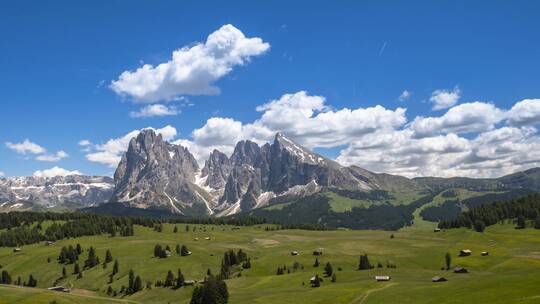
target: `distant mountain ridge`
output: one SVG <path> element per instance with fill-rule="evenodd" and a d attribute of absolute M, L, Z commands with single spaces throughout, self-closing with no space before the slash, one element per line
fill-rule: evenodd
<path fill-rule="evenodd" d="M 336 226 L 393 228 L 412 223 L 414 211 L 418 209 L 429 219 L 444 219 L 469 206 L 482 204 L 502 198 L 508 199 L 540 190 L 540 167 L 496 178 L 478 178 L 456 177 L 450 178 L 428 177 L 409 178 L 385 173 L 375 173 L 357 166 L 347 167 L 311 151 L 281 133 L 277 133 L 272 142 L 261 145 L 248 140 L 239 141 L 230 157 L 216 149 L 210 153 L 202 168 L 186 147 L 170 143 L 150 129 L 145 129 L 132 139 L 115 172 L 114 179 L 106 177 L 69 176 L 44 179 L 32 177 L 0 179 L 0 211 L 63 207 L 73 209 L 95 206 L 108 213 L 143 214 L 145 209 L 149 214 L 193 217 L 251 215 L 263 216 L 272 220 L 295 223 L 304 222 Z"/>
<path fill-rule="evenodd" d="M 86 207 L 103 203 L 109 201 L 114 188 L 114 182 L 112 178 L 100 176 L 69 175 L 71 176 L 40 177 L 28 176 L 30 177 L 22 177 L 4 178 L 0 179 L 0 211 L 13 211 L 39 208 L 43 208 L 47 209 L 65 207 L 70 210 L 73 207 Z"/>

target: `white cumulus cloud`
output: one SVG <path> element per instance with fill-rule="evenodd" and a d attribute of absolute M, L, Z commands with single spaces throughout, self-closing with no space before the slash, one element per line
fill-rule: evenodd
<path fill-rule="evenodd" d="M 137 111 L 133 111 L 129 113 L 129 116 L 133 118 L 143 118 L 152 117 L 171 116 L 178 115 L 180 112 L 176 107 L 172 106 L 168 106 L 160 104 L 151 104 L 153 105 L 148 105 L 142 108 Z"/>
<path fill-rule="evenodd" d="M 516 125 L 535 125 L 540 123 L 540 99 L 526 99 L 516 103 L 508 112 L 507 115 L 510 123 Z"/>
<path fill-rule="evenodd" d="M 437 110 L 445 109 L 453 106 L 457 103 L 461 96 L 461 90 L 457 87 L 451 91 L 447 90 L 437 90 L 433 92 L 430 98 L 430 102 L 433 104 L 432 109 Z"/>
<path fill-rule="evenodd" d="M 78 175 L 82 175 L 82 173 L 77 170 L 70 171 L 57 166 L 54 167 L 49 169 L 42 170 L 38 170 L 33 173 L 33 176 L 38 177 L 48 177 L 61 176 Z"/>
<path fill-rule="evenodd" d="M 238 29 L 228 23 L 208 36 L 205 42 L 182 48 L 174 51 L 170 60 L 155 66 L 146 64 L 134 71 L 124 71 L 117 80 L 111 82 L 110 88 L 119 95 L 131 97 L 135 102 L 148 103 L 153 103 L 164 100 L 171 100 L 181 95 L 201 95 L 218 94 L 220 90 L 213 84 L 217 80 L 230 73 L 235 66 L 240 66 L 249 61 L 251 57 L 264 54 L 271 46 L 258 37 L 248 38 Z"/>
<path fill-rule="evenodd" d="M 26 139 L 22 142 L 18 143 L 7 142 L 5 143 L 8 148 L 20 154 L 28 154 L 26 153 L 38 154 L 45 153 L 46 149 L 43 147 L 37 144 L 32 142 L 28 139 Z"/>
<path fill-rule="evenodd" d="M 416 137 L 424 137 L 434 135 L 440 133 L 465 133 L 478 132 L 493 128 L 495 124 L 501 122 L 505 117 L 504 112 L 490 103 L 478 102 L 464 103 L 451 108 L 444 115 L 436 117 L 416 117 L 410 126 Z"/>
<path fill-rule="evenodd" d="M 404 90 L 400 95 L 398 98 L 398 100 L 402 102 L 408 100 L 409 100 L 412 95 L 412 92 L 408 91 L 409 90 Z"/>
<path fill-rule="evenodd" d="M 88 146 L 92 144 L 89 140 L 83 139 L 84 140 L 80 140 L 78 143 L 78 145 L 83 146 Z"/>
<path fill-rule="evenodd" d="M 45 154 L 37 156 L 36 159 L 37 160 L 41 161 L 56 162 L 69 156 L 65 151 L 61 150 L 53 154 Z"/>

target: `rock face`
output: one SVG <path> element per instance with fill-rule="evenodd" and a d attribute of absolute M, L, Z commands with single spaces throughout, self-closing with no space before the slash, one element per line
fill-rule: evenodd
<path fill-rule="evenodd" d="M 112 194 L 114 187 L 113 179 L 109 177 L 74 175 L 69 176 L 43 177 L 17 177 L 0 179 L 0 208 L 5 211 L 7 205 L 12 210 L 19 210 L 23 205 L 41 206 L 47 208 L 58 207 L 68 204 L 73 204 L 81 207 L 85 207 L 99 204 L 108 201 Z"/>
<path fill-rule="evenodd" d="M 356 189 L 371 189 L 367 179 L 360 178 L 353 171 L 304 148 L 278 132 L 273 143 L 261 146 L 251 141 L 239 141 L 230 157 L 214 149 L 201 171 L 192 154 L 184 147 L 168 143 L 151 130 L 144 130 L 130 142 L 128 150 L 121 160 L 114 177 L 116 187 L 111 201 L 139 208 L 164 208 L 176 213 L 188 215 L 212 215 L 223 216 L 265 206 L 271 198 L 284 195 L 293 196 L 301 196 L 314 193 L 327 186 L 345 186 Z"/>
<path fill-rule="evenodd" d="M 228 215 L 264 206 L 273 197 L 286 195 L 301 196 L 319 191 L 323 187 L 328 187 L 332 186 L 339 187 L 345 186 L 350 188 L 366 190 L 372 189 L 367 178 L 363 178 L 350 169 L 310 151 L 296 143 L 282 134 L 278 132 L 272 144 L 266 144 L 261 147 L 250 141 L 241 141 L 237 144 L 233 153 L 227 163 L 229 174 L 215 209 L 218 215 Z M 216 188 L 211 183 L 207 182 L 207 187 Z M 211 170 L 203 169 L 203 174 Z"/>
<path fill-rule="evenodd" d="M 207 203 L 208 193 L 196 185 L 196 176 L 199 170 L 198 164 L 192 154 L 183 146 L 170 144 L 162 139 L 161 135 L 156 135 L 154 131 L 147 129 L 140 132 L 136 138 L 132 138 L 127 151 L 122 158 L 114 175 L 115 189 L 111 201 L 123 203 L 132 207 L 143 208 L 165 208 L 174 213 L 189 215 L 196 215 L 208 213 Z"/>

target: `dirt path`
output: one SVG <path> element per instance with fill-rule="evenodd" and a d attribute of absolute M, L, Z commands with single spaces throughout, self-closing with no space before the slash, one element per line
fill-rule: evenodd
<path fill-rule="evenodd" d="M 75 297 L 73 298 L 81 297 L 91 299 L 96 299 L 101 300 L 106 302 L 125 303 L 137 304 L 141 304 L 141 302 L 131 300 L 123 299 L 117 299 L 92 295 L 94 292 L 82 289 L 76 289 L 77 293 L 62 293 L 55 291 L 51 291 L 44 289 L 27 287 L 15 285 L 8 285 L 0 284 L 0 291 L 2 288 L 9 289 L 24 289 L 26 293 L 26 291 L 33 293 L 45 293 L 60 294 L 67 297 Z"/>
<path fill-rule="evenodd" d="M 391 283 L 379 288 L 373 289 L 367 291 L 363 294 L 352 300 L 349 304 L 364 304 L 368 297 L 371 293 L 383 290 L 387 288 L 399 284 L 397 283 Z"/>

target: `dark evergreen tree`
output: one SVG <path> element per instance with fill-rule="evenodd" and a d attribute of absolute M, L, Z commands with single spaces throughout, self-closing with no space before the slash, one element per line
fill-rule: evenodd
<path fill-rule="evenodd" d="M 328 261 L 324 268 L 325 275 L 328 277 L 331 277 L 333 273 L 333 269 L 330 263 Z"/>
<path fill-rule="evenodd" d="M 517 224 L 516 228 L 519 229 L 524 229 L 526 226 L 525 218 L 524 216 L 520 214 L 517 218 Z"/>
<path fill-rule="evenodd" d="M 128 281 L 127 294 L 131 294 L 135 292 L 134 291 L 135 275 L 134 272 L 131 268 L 129 271 L 128 277 Z"/>
<path fill-rule="evenodd" d="M 79 264 L 77 262 L 76 264 L 75 262 L 74 267 L 73 273 L 75 274 L 79 274 L 81 273 Z"/>
<path fill-rule="evenodd" d="M 449 270 L 451 266 L 451 263 L 452 259 L 451 254 L 447 252 L 445 256 L 445 262 L 446 270 Z"/>
<path fill-rule="evenodd" d="M 318 275 L 315 275 L 315 276 L 311 282 L 311 286 L 317 288 L 318 286 L 319 288 L 321 284 L 321 280 Z"/>
<path fill-rule="evenodd" d="M 369 261 L 367 254 L 365 254 L 360 256 L 359 266 L 358 269 L 361 270 L 371 269 L 372 267 Z"/>
<path fill-rule="evenodd" d="M 65 278 L 67 277 L 67 271 L 65 267 L 63 267 L 62 270 L 62 277 Z"/>
<path fill-rule="evenodd" d="M 10 284 L 12 283 L 12 279 L 8 272 L 9 271 L 4 270 L 1 272 L 0 283 L 1 284 Z"/>
<path fill-rule="evenodd" d="M 174 226 L 173 232 L 176 233 L 178 232 L 178 227 L 176 226 Z"/>
<path fill-rule="evenodd" d="M 105 257 L 104 264 L 107 264 L 113 261 L 113 259 L 111 251 L 108 248 L 106 251 Z"/>
<path fill-rule="evenodd" d="M 474 229 L 478 232 L 484 232 L 486 226 L 484 222 L 481 220 L 476 220 L 474 223 Z"/>
<path fill-rule="evenodd" d="M 112 275 L 114 276 L 114 275 L 118 273 L 119 269 L 119 264 L 118 259 L 116 259 L 113 265 Z"/>
<path fill-rule="evenodd" d="M 318 258 L 316 258 L 314 263 L 313 266 L 314 267 L 319 267 L 320 263 L 319 264 Z"/>
<path fill-rule="evenodd" d="M 181 255 L 181 248 L 179 244 L 177 244 L 175 248 L 175 250 L 176 254 Z"/>
<path fill-rule="evenodd" d="M 164 284 L 165 288 L 166 287 L 174 286 L 175 282 L 173 272 L 169 270 L 166 277 Z"/>
<path fill-rule="evenodd" d="M 334 272 L 332 275 L 331 282 L 336 282 L 337 280 L 336 275 Z"/>
<path fill-rule="evenodd" d="M 180 269 L 178 269 L 178 272 L 176 280 L 176 287 L 178 288 L 184 285 L 185 278 Z"/>
<path fill-rule="evenodd" d="M 37 285 L 37 280 L 32 276 L 34 275 L 30 274 L 28 280 L 24 285 L 28 287 L 36 287 Z"/>
<path fill-rule="evenodd" d="M 181 256 L 187 256 L 189 255 L 189 251 L 187 247 L 184 245 L 181 246 L 181 250 L 180 252 Z"/>
<path fill-rule="evenodd" d="M 88 251 L 88 257 L 85 261 L 84 264 L 84 268 L 86 269 L 91 268 L 99 264 L 99 260 L 96 255 L 95 249 L 92 247 L 90 247 Z"/>
<path fill-rule="evenodd" d="M 137 275 L 134 282 L 133 287 L 133 293 L 140 291 L 143 289 L 142 280 L 139 275 Z"/>

